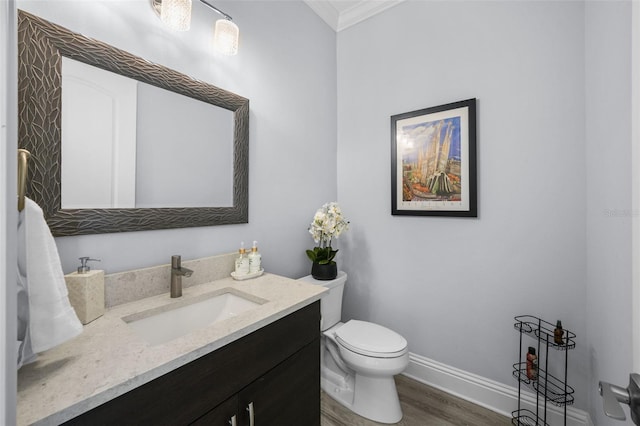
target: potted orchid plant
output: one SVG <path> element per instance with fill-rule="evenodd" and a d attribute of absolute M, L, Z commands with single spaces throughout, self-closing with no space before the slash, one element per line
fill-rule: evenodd
<path fill-rule="evenodd" d="M 309 232 L 312 236 L 316 244 L 313 250 L 306 250 L 307 257 L 313 262 L 312 269 L 312 276 L 317 279 L 324 280 L 328 280 L 336 278 L 337 274 L 337 266 L 334 259 L 338 251 L 333 249 L 331 244 L 333 238 L 338 238 L 342 233 L 348 229 L 349 222 L 344 219 L 342 212 L 337 202 L 331 202 L 323 205 L 315 214 L 312 222 L 309 227 Z"/>

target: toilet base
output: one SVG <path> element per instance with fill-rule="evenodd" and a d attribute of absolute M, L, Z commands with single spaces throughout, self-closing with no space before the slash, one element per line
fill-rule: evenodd
<path fill-rule="evenodd" d="M 369 377 L 356 374 L 355 381 L 354 400 L 352 410 L 363 417 L 373 420 L 380 423 L 396 423 L 400 421 L 403 416 L 394 379 L 393 377 Z"/>
<path fill-rule="evenodd" d="M 403 416 L 394 379 L 390 377 L 383 378 L 349 374 L 345 376 L 330 370 L 323 365 L 321 380 L 321 387 L 323 391 L 346 408 L 363 417 L 380 423 L 391 424 L 399 422 Z"/>
<path fill-rule="evenodd" d="M 325 377 L 321 377 L 321 389 L 328 395 L 333 399 L 350 410 L 352 410 L 353 402 L 353 397 L 354 393 L 353 389 L 347 381 L 343 381 L 339 385 L 330 380 Z"/>

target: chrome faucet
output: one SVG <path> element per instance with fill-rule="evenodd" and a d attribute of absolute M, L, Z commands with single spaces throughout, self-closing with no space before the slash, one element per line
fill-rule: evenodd
<path fill-rule="evenodd" d="M 181 267 L 181 255 L 173 255 L 171 259 L 171 273 L 170 296 L 172 298 L 182 297 L 182 276 L 189 277 L 192 275 L 193 271 L 187 268 Z"/>

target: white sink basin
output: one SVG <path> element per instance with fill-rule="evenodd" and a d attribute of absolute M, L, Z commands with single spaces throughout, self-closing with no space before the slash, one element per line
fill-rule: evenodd
<path fill-rule="evenodd" d="M 141 338 L 153 345 L 164 343 L 187 334 L 193 331 L 236 316 L 257 307 L 267 301 L 231 288 L 226 288 L 191 299 L 180 300 L 170 305 L 155 308 L 127 316 L 122 318 Z"/>

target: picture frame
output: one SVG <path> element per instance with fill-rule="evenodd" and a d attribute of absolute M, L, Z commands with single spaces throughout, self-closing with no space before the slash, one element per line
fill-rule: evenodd
<path fill-rule="evenodd" d="M 477 217 L 477 173 L 476 150 L 476 98 L 465 100 L 391 116 L 391 187 L 392 215 L 471 217 Z"/>

